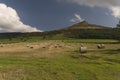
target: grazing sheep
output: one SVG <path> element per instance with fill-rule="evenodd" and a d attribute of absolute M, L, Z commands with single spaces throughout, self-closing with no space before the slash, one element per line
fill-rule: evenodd
<path fill-rule="evenodd" d="M 103 44 L 100 45 L 104 48 L 105 48 L 105 45 Z"/>
<path fill-rule="evenodd" d="M 57 48 L 57 46 L 54 47 Z"/>
<path fill-rule="evenodd" d="M 28 47 L 29 47 L 29 45 L 25 46 Z"/>
<path fill-rule="evenodd" d="M 80 47 L 80 51 L 79 49 L 80 53 L 87 53 L 87 47 Z"/>
<path fill-rule="evenodd" d="M 97 47 L 99 49 L 104 49 L 105 47 L 105 45 L 103 44 L 98 44 Z"/>
<path fill-rule="evenodd" d="M 41 48 L 45 48 L 47 47 L 43 47 Z"/>
<path fill-rule="evenodd" d="M 30 46 L 25 46 L 28 47 Z"/>
<path fill-rule="evenodd" d="M 1 47 L 3 47 L 3 45 L 0 46 Z"/>
<path fill-rule="evenodd" d="M 33 49 L 35 47 L 31 46 L 30 49 Z"/>

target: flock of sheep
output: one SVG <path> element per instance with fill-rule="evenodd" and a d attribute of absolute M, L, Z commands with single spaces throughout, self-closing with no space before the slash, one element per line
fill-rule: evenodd
<path fill-rule="evenodd" d="M 62 42 L 42 42 L 44 43 L 40 42 L 42 43 L 32 44 L 28 43 L 26 44 L 26 48 L 24 48 L 30 50 L 28 49 L 32 49 L 36 50 L 34 49 L 44 50 L 42 51 L 47 50 L 54 50 L 54 51 L 59 49 L 60 50 L 71 50 L 76 47 L 73 47 L 76 45 L 73 46 L 69 44 L 66 44 Z M 80 53 L 87 53 L 88 51 L 88 47 L 87 47 L 82 44 L 79 46 L 79 49 L 78 49 Z M 95 46 L 99 49 L 104 49 L 105 47 L 105 45 L 103 44 L 98 44 Z M 4 47 L 3 43 L 2 45 L 1 43 L 0 47 Z M 22 45 L 21 46 L 22 48 Z M 23 46 L 24 46 L 24 45 L 23 44 Z M 81 46 L 82 47 L 80 47 L 80 46 Z M 11 47 L 11 49 L 12 49 L 12 48 Z"/>
<path fill-rule="evenodd" d="M 52 49 L 62 48 L 62 49 L 70 47 L 68 44 L 67 47 L 63 45 L 58 44 L 52 45 L 54 44 L 49 44 L 49 49 L 52 50 L 50 49 L 54 50 Z M 82 43 L 80 49 L 79 47 L 79 52 L 82 53 L 87 53 L 88 52 L 88 48 L 84 46 L 83 45 Z M 99 49 L 104 49 L 105 47 L 105 45 L 103 44 L 98 44 L 95 46 Z M 35 47 L 32 46 L 26 46 L 32 49 Z M 44 49 L 48 47 L 47 45 L 47 47 L 45 46 L 41 47 Z"/>
<path fill-rule="evenodd" d="M 53 42 L 45 42 L 36 44 L 37 45 L 39 49 L 50 49 L 48 50 L 56 49 L 60 49 L 61 47 L 61 49 L 65 47 L 63 44 L 56 43 L 56 41 L 53 45 Z M 35 49 L 35 45 L 26 44 L 28 45 L 26 47 L 31 49 Z"/>

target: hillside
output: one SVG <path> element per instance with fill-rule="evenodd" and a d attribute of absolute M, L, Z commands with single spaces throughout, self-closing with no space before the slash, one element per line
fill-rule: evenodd
<path fill-rule="evenodd" d="M 93 24 L 89 24 L 87 21 L 84 21 L 80 22 L 69 27 L 65 28 L 66 29 L 111 29 L 109 27 L 105 27 L 100 25 Z"/>
<path fill-rule="evenodd" d="M 51 31 L 40 32 L 24 33 L 0 33 L 0 41 L 2 42 L 4 41 L 9 42 L 7 41 L 12 42 L 14 42 L 15 39 L 15 43 L 17 39 L 17 42 L 24 41 L 33 41 L 33 38 L 35 42 L 37 38 L 38 39 L 40 40 L 43 39 L 51 40 L 56 39 L 54 40 L 63 39 L 67 39 L 71 38 L 78 39 L 113 39 L 120 40 L 120 29 L 114 28 L 115 29 L 111 28 L 102 26 L 94 24 L 90 24 L 86 21 L 84 21 L 79 23 L 78 23 L 63 29 Z M 107 32 L 106 30 L 107 28 Z"/>
<path fill-rule="evenodd" d="M 119 37 L 120 33 L 120 29 L 112 28 L 99 25 L 94 24 L 90 24 L 86 21 L 84 21 L 73 25 L 66 28 L 61 29 L 59 30 L 51 31 L 46 34 L 50 35 L 54 35 L 53 36 L 57 34 L 57 36 L 60 35 L 62 35 L 62 37 L 69 38 L 85 39 L 115 39 L 120 40 L 120 35 Z"/>

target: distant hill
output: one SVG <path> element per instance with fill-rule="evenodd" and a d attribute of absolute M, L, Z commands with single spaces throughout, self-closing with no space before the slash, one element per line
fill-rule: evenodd
<path fill-rule="evenodd" d="M 68 27 L 58 30 L 50 31 L 46 32 L 45 31 L 46 35 L 56 36 L 56 35 L 60 37 L 61 36 L 62 37 L 69 38 L 84 39 L 115 39 L 120 40 L 120 35 L 119 37 L 120 33 L 120 29 L 112 28 L 99 25 L 94 24 L 90 24 L 86 21 L 85 21 L 78 23 Z"/>
<path fill-rule="evenodd" d="M 0 40 L 5 39 L 11 41 L 15 39 L 21 40 L 23 41 L 27 41 L 28 39 L 32 39 L 34 37 L 39 37 L 39 39 L 63 39 L 61 40 L 70 38 L 81 39 L 115 39 L 120 40 L 120 29 L 107 27 L 102 26 L 94 24 L 90 24 L 86 21 L 84 21 L 73 25 L 66 28 L 65 28 L 58 30 L 49 31 L 41 32 L 21 33 L 0 33 Z"/>
<path fill-rule="evenodd" d="M 86 21 L 81 21 L 83 22 L 80 22 L 69 27 L 65 28 L 66 29 L 111 29 L 108 27 L 106 27 L 94 24 L 90 24 Z"/>

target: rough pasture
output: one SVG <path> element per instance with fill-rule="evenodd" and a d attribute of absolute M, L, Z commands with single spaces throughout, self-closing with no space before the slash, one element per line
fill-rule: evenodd
<path fill-rule="evenodd" d="M 27 42 L 21 43 L 1 44 L 4 47 L 0 47 L 0 79 L 3 80 L 119 80 L 120 78 L 120 44 L 105 44 L 105 48 L 103 49 L 98 49 L 97 47 L 97 43 L 67 43 L 63 41 L 57 40 L 50 40 L 46 41 L 34 42 L 31 43 Z M 80 46 L 81 48 L 81 44 L 87 47 L 88 51 L 88 53 L 84 54 L 80 54 L 79 51 Z M 34 47 L 32 48 L 29 47 Z"/>

